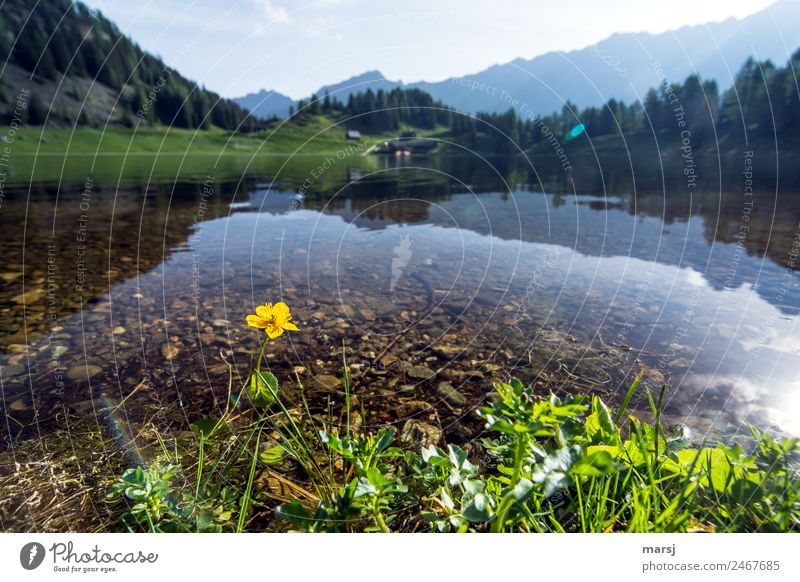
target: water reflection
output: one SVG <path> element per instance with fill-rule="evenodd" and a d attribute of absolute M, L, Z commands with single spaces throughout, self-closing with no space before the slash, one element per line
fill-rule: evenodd
<path fill-rule="evenodd" d="M 570 181 L 527 168 L 523 160 L 407 159 L 400 165 L 385 159 L 334 169 L 307 188 L 308 170 L 286 169 L 233 181 L 197 178 L 194 182 L 91 184 L 87 202 L 86 185 L 10 192 L 3 205 L 2 375 L 7 414 L 15 419 L 14 439 L 41 427 L 83 417 L 100 402 L 125 403 L 124 426 L 147 422 L 149 409 L 134 390 L 144 379 L 167 413 L 166 425 L 182 427 L 198 415 L 223 406 L 229 373 L 243 380 L 257 338 L 240 323 L 255 303 L 281 298 L 290 303 L 303 329 L 285 350 L 271 354 L 270 366 L 280 375 L 300 374 L 317 395 L 335 394 L 342 344 L 352 365 L 369 368 L 356 378 L 358 395 L 371 413 L 364 422 L 375 425 L 425 413 L 432 404 L 453 441 L 472 439 L 480 432 L 472 413 L 492 382 L 508 371 L 555 389 L 583 388 L 615 394 L 644 366 L 649 384 L 669 383 L 669 418 L 694 428 L 697 439 L 742 430 L 741 421 L 754 421 L 799 435 L 797 385 L 797 263 L 800 199 L 775 186 L 758 191 L 747 214 L 738 175 L 688 194 L 662 176 L 660 188 L 606 170 L 598 190 L 596 172 L 576 173 Z M 441 382 L 454 386 L 465 398 L 454 402 Z"/>

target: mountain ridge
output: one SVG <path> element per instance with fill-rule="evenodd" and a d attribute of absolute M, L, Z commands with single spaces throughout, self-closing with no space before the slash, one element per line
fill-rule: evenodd
<path fill-rule="evenodd" d="M 763 10 L 741 19 L 731 17 L 720 21 L 682 27 L 662 33 L 638 32 L 614 33 L 598 43 L 570 51 L 550 51 L 528 59 L 520 57 L 506 63 L 495 64 L 475 73 L 434 82 L 424 81 L 405 83 L 388 79 L 379 70 L 370 70 L 340 82 L 321 87 L 315 94 L 321 98 L 326 90 L 344 100 L 351 94 L 369 89 L 418 88 L 430 93 L 432 97 L 460 110 L 472 114 L 479 112 L 499 113 L 508 110 L 510 100 L 526 105 L 532 113 L 547 114 L 559 110 L 567 101 L 580 107 L 599 105 L 611 99 L 633 102 L 642 99 L 648 89 L 664 82 L 681 82 L 696 71 L 703 78 L 716 80 L 722 90 L 733 85 L 735 73 L 750 56 L 783 64 L 800 44 L 800 2 L 796 0 L 779 0 Z M 499 99 L 488 90 L 509 95 L 510 99 Z"/>

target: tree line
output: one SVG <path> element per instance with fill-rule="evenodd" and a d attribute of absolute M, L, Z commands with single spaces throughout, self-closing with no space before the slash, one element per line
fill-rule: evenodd
<path fill-rule="evenodd" d="M 783 142 L 798 135 L 800 120 L 800 85 L 797 74 L 800 69 L 800 50 L 797 50 L 783 67 L 768 61 L 759 62 L 752 58 L 746 61 L 736 75 L 732 87 L 721 93 L 716 80 L 705 80 L 696 75 L 691 75 L 681 83 L 664 82 L 648 91 L 643 100 L 629 104 L 615 99 L 608 100 L 604 105 L 580 109 L 568 100 L 559 112 L 544 116 L 521 119 L 513 109 L 501 114 L 478 113 L 475 120 L 463 119 L 453 129 L 454 135 L 474 135 L 481 132 L 489 134 L 497 150 L 509 150 L 509 138 L 525 149 L 547 140 L 547 131 L 551 131 L 562 140 L 623 136 L 627 139 L 645 135 L 691 135 L 692 142 L 697 146 L 722 141 L 734 141 L 743 144 L 764 139 Z"/>
<path fill-rule="evenodd" d="M 750 58 L 741 67 L 731 88 L 721 93 L 716 80 L 705 80 L 694 74 L 681 83 L 664 82 L 648 91 L 643 100 L 628 104 L 614 98 L 602 105 L 580 108 L 568 100 L 560 111 L 547 115 L 522 115 L 512 108 L 504 113 L 478 113 L 473 116 L 460 113 L 420 89 L 371 90 L 349 95 L 345 103 L 329 95 L 302 100 L 291 112 L 292 119 L 299 120 L 308 115 L 346 116 L 349 125 L 369 133 L 382 133 L 408 127 L 446 130 L 451 137 L 467 146 L 507 153 L 526 149 L 548 140 L 553 134 L 561 141 L 593 139 L 608 136 L 678 135 L 687 130 L 696 146 L 724 139 L 737 139 L 740 143 L 767 138 L 782 140 L 796 135 L 800 121 L 800 82 L 797 77 L 800 64 L 800 49 L 782 67 Z"/>
<path fill-rule="evenodd" d="M 307 115 L 345 116 L 348 120 L 348 126 L 361 129 L 367 133 L 381 133 L 398 130 L 402 127 L 407 126 L 424 129 L 434 129 L 441 126 L 450 127 L 459 115 L 454 109 L 437 100 L 424 90 L 395 88 L 387 91 L 383 89 L 375 91 L 368 89 L 363 92 L 348 95 L 347 100 L 343 102 L 335 95 L 326 94 L 322 97 L 313 94 L 308 100 L 300 100 L 295 108 L 290 109 L 290 117 L 296 120 L 301 120 Z"/>
<path fill-rule="evenodd" d="M 213 126 L 229 129 L 249 129 L 253 124 L 247 111 L 237 104 L 199 86 L 168 67 L 162 60 L 144 51 L 98 11 L 91 9 L 82 3 L 69 0 L 52 0 L 37 3 L 34 8 L 25 0 L 5 0 L 0 17 L 0 63 L 12 63 L 33 74 L 36 80 L 57 82 L 63 77 L 92 79 L 118 92 L 120 97 L 116 106 L 122 109 L 122 120 L 132 124 L 137 115 L 147 121 L 185 128 L 207 128 Z M 34 93 L 33 111 L 29 111 L 30 123 L 42 122 L 41 99 Z M 50 117 L 65 114 L 57 111 L 58 100 Z M 83 116 L 76 122 L 83 124 L 93 121 Z M 61 90 L 70 91 L 70 84 L 63 84 Z M 73 98 L 85 99 L 85 95 L 74 94 Z M 0 98 L 8 99 L 7 90 Z"/>

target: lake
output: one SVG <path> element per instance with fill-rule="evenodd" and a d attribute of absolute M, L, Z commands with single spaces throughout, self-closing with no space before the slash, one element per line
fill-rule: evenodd
<path fill-rule="evenodd" d="M 90 447 L 93 455 L 76 454 L 62 463 L 76 467 L 80 476 L 118 473 L 108 459 L 140 457 L 149 426 L 170 434 L 186 433 L 192 420 L 220 413 L 250 371 L 260 336 L 243 321 L 258 303 L 286 301 L 301 331 L 284 335 L 268 347 L 267 362 L 289 392 L 298 377 L 314 407 L 342 403 L 341 370 L 344 349 L 365 428 L 416 417 L 437 421 L 451 442 L 466 442 L 481 435 L 475 410 L 496 382 L 513 374 L 547 392 L 594 391 L 616 403 L 640 371 L 652 391 L 667 383 L 665 412 L 671 424 L 686 426 L 695 442 L 746 433 L 748 421 L 785 434 L 800 435 L 800 337 L 797 333 L 800 199 L 796 182 L 765 161 L 750 178 L 744 158 L 711 163 L 696 187 L 688 188 L 680 167 L 657 172 L 614 162 L 575 164 L 571 173 L 536 166 L 521 158 L 335 156 L 262 159 L 255 168 L 246 160 L 220 168 L 211 158 L 180 177 L 98 170 L 92 176 L 6 187 L 2 204 L 2 393 L 6 414 L 3 465 L 8 469 L 12 456 Z M 646 397 L 640 391 L 633 408 L 647 416 Z"/>

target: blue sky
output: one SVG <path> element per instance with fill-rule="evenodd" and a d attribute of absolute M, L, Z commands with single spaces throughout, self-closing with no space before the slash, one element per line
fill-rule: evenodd
<path fill-rule="evenodd" d="M 222 0 L 88 0 L 86 4 L 100 9 L 146 50 L 161 56 L 169 66 L 227 97 L 238 96 L 263 88 L 274 89 L 299 99 L 324 84 L 336 82 L 364 71 L 378 69 L 391 79 L 435 81 L 476 71 L 520 57 L 529 58 L 553 50 L 569 50 L 588 46 L 617 32 L 645 31 L 657 33 L 683 26 L 746 16 L 771 4 L 774 0 L 547 0 L 368 0 Z"/>

